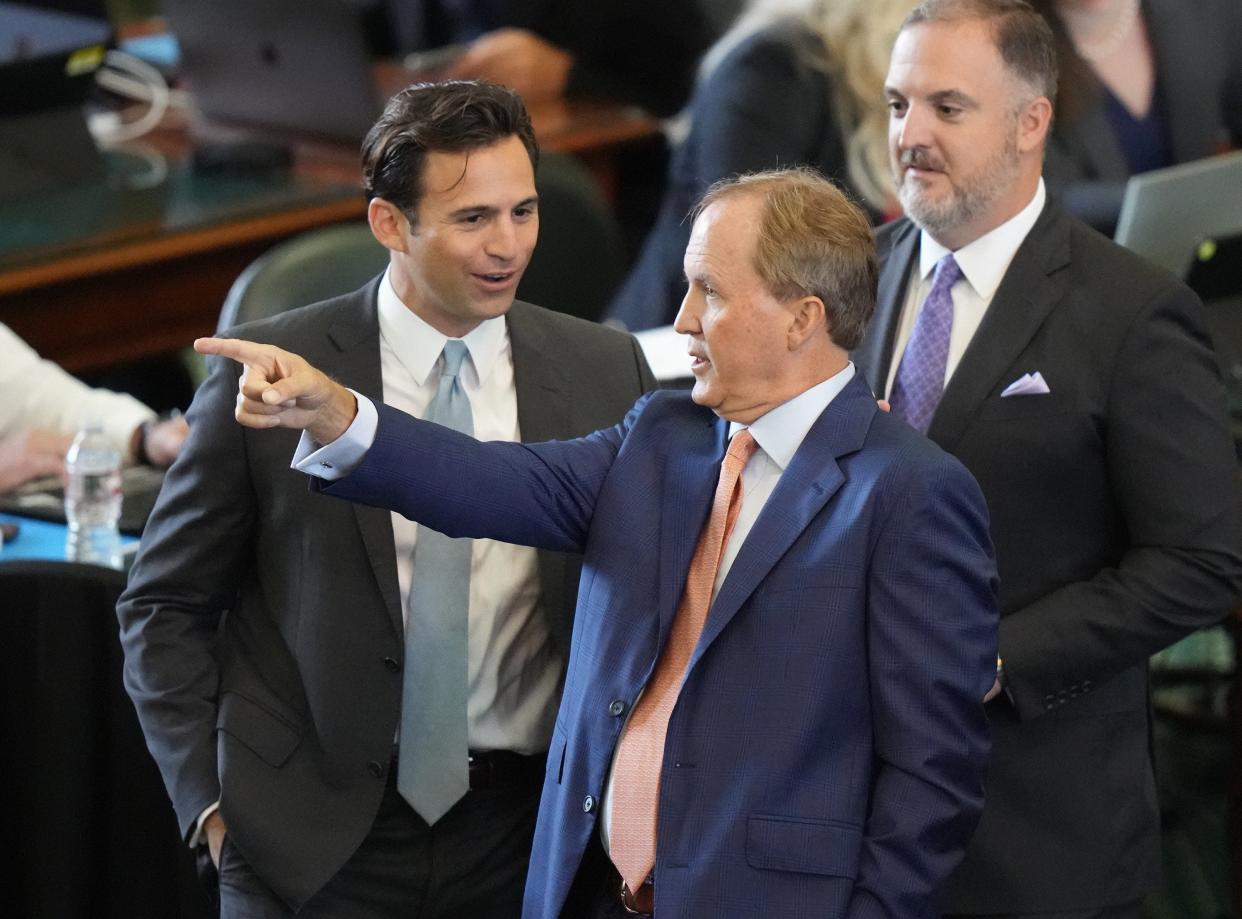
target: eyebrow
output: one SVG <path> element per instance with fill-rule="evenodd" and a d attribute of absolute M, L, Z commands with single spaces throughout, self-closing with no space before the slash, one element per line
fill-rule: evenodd
<path fill-rule="evenodd" d="M 935 92 L 930 95 L 929 99 L 933 105 L 946 104 L 953 104 L 963 108 L 977 108 L 977 102 L 973 97 L 959 90 L 951 89 Z"/>
<path fill-rule="evenodd" d="M 499 213 L 501 209 L 492 205 L 469 205 L 453 211 L 448 215 L 450 219 L 457 219 L 463 217 L 477 215 L 493 215 Z M 520 201 L 513 205 L 513 209 L 532 206 L 537 206 L 539 198 L 536 194 Z"/>
<path fill-rule="evenodd" d="M 953 104 L 963 108 L 977 109 L 978 104 L 974 98 L 961 90 L 950 89 L 933 92 L 928 98 L 932 105 Z M 886 85 L 884 89 L 885 96 L 890 99 L 906 100 L 906 95 L 894 87 Z"/>

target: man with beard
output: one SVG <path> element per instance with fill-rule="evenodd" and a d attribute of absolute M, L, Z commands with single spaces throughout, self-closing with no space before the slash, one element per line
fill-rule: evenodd
<path fill-rule="evenodd" d="M 995 744 L 983 819 L 946 898 L 951 915 L 1138 917 L 1140 898 L 1160 882 L 1159 820 L 1149 748 L 1148 656 L 1197 628 L 1213 624 L 1237 606 L 1242 575 L 1235 459 L 1225 423 L 1224 399 L 1197 298 L 1181 283 L 1094 233 L 1046 197 L 1040 172 L 1056 84 L 1054 42 L 1046 24 L 1021 0 L 927 0 L 909 16 L 894 47 L 886 88 L 890 109 L 890 153 L 905 218 L 878 233 L 882 264 L 877 313 L 854 358 L 895 413 L 962 460 L 979 481 L 989 505 L 1001 577 L 999 692 L 988 704 Z"/>

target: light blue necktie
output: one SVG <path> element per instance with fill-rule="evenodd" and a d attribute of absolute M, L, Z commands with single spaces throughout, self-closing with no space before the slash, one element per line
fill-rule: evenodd
<path fill-rule="evenodd" d="M 469 589 L 472 548 L 472 539 L 452 539 L 426 527 L 419 526 L 405 635 L 405 659 L 398 760 L 398 790 L 428 824 L 432 825 L 468 791 L 467 680 Z M 473 435 L 472 411 L 458 374 L 468 350 L 461 340 L 446 341 L 438 389 L 425 418 L 466 434 Z"/>
<path fill-rule="evenodd" d="M 925 434 L 943 393 L 954 311 L 951 288 L 963 275 L 952 254 L 947 254 L 935 266 L 932 286 L 924 302 L 900 362 L 889 399 L 892 413 Z"/>

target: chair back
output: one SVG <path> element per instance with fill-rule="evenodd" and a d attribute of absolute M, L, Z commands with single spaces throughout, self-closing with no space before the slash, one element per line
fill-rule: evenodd
<path fill-rule="evenodd" d="M 549 150 L 541 155 L 537 179 L 540 217 L 539 240 L 517 292 L 520 299 L 561 312 L 597 321 L 626 274 L 627 260 L 624 238 L 614 213 L 591 172 L 577 158 Z"/>
<path fill-rule="evenodd" d="M 311 230 L 278 244 L 251 263 L 233 283 L 222 307 L 217 327 L 218 332 L 246 322 L 271 316 L 287 310 L 353 291 L 381 272 L 388 263 L 388 251 L 376 241 L 367 223 L 350 223 Z"/>

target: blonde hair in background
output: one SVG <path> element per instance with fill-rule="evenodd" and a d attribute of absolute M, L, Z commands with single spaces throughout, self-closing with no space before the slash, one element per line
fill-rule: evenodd
<path fill-rule="evenodd" d="M 795 20 L 821 39 L 822 50 L 806 63 L 831 75 L 833 109 L 846 147 L 848 182 L 871 207 L 882 212 L 893 206 L 895 195 L 888 157 L 888 113 L 883 92 L 891 51 L 902 22 L 917 4 L 917 0 L 752 0 L 727 34 L 705 56 L 701 74 L 710 73 L 733 47 L 750 34 L 781 20 Z"/>

